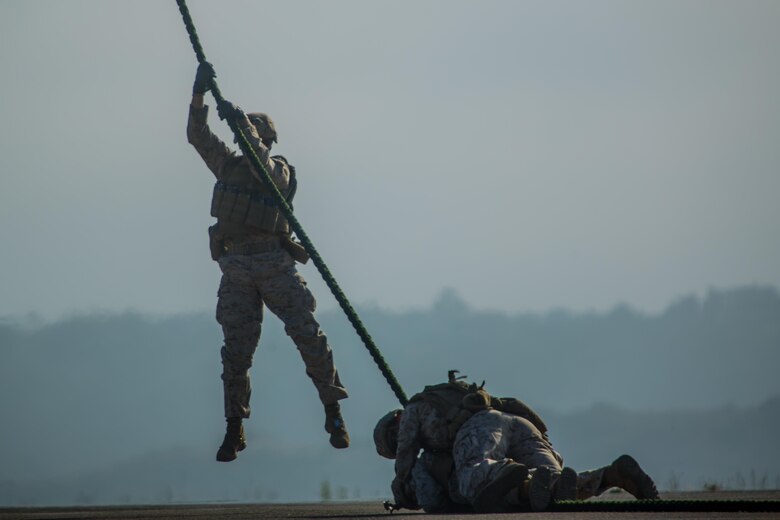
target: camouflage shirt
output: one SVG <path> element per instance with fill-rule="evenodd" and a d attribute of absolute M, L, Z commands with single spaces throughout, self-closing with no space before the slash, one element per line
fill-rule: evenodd
<path fill-rule="evenodd" d="M 395 467 L 396 479 L 409 480 L 421 449 L 432 451 L 451 451 L 452 447 L 448 434 L 448 424 L 432 405 L 424 401 L 418 401 L 407 404 L 401 416 L 398 435 Z"/>
<path fill-rule="evenodd" d="M 187 130 L 188 142 L 194 146 L 210 170 L 218 180 L 223 180 L 235 168 L 252 168 L 248 160 L 239 155 L 216 136 L 210 129 L 207 123 L 208 106 L 197 108 L 190 106 Z M 264 167 L 279 190 L 284 193 L 288 188 L 290 180 L 290 170 L 285 162 L 269 156 L 269 149 L 262 142 L 255 127 L 245 115 L 238 120 L 238 124 Z"/>

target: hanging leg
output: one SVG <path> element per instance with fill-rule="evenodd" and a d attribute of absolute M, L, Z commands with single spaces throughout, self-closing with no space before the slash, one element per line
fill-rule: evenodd
<path fill-rule="evenodd" d="M 217 320 L 223 328 L 224 344 L 221 350 L 223 369 L 222 375 L 224 396 L 224 410 L 227 421 L 227 429 L 224 441 L 217 454 L 217 460 L 223 461 L 235 460 L 237 452 L 243 450 L 246 446 L 242 420 L 251 414 L 250 402 L 251 390 L 249 371 L 260 336 L 262 319 L 262 302 L 255 288 L 245 264 L 239 256 L 220 260 L 223 275 L 218 294 Z"/>

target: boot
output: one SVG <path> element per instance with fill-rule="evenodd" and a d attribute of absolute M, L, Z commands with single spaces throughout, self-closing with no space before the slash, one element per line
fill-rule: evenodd
<path fill-rule="evenodd" d="M 529 481 L 527 493 L 531 510 L 535 512 L 544 511 L 549 507 L 552 501 L 553 485 L 557 472 L 551 466 L 538 466 Z"/>
<path fill-rule="evenodd" d="M 330 442 L 333 447 L 339 449 L 343 449 L 348 447 L 350 443 L 350 438 L 344 421 L 340 412 L 340 406 L 338 402 L 326 405 L 325 406 L 326 420 L 325 425 L 325 429 L 330 435 Z"/>
<path fill-rule="evenodd" d="M 553 487 L 553 499 L 556 501 L 568 501 L 577 499 L 577 472 L 572 468 L 568 467 L 564 467 L 558 477 Z"/>
<path fill-rule="evenodd" d="M 246 449 L 246 441 L 241 417 L 235 417 L 233 418 L 227 418 L 227 422 L 226 433 L 223 442 L 218 451 L 216 456 L 216 460 L 222 462 L 234 461 L 237 457 L 237 452 Z"/>
<path fill-rule="evenodd" d="M 512 494 L 517 495 L 524 482 L 528 477 L 528 472 L 526 467 L 521 464 L 510 462 L 500 469 L 493 480 L 484 487 L 477 495 L 472 504 L 475 512 L 480 514 L 497 513 L 503 513 L 511 511 L 515 501 L 509 499 L 508 495 Z"/>
<path fill-rule="evenodd" d="M 628 455 L 622 455 L 605 468 L 602 483 L 602 487 L 618 487 L 625 490 L 636 498 L 641 500 L 650 499 L 658 499 L 659 495 L 653 480 L 643 471 L 635 459 Z"/>

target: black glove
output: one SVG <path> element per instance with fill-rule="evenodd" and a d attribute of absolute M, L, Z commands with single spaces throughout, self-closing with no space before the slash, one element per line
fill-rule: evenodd
<path fill-rule="evenodd" d="M 219 116 L 222 120 L 234 121 L 239 118 L 244 116 L 243 110 L 227 100 L 223 100 L 222 102 L 218 103 L 217 107 L 217 111 Z"/>
<path fill-rule="evenodd" d="M 211 80 L 217 76 L 212 65 L 208 62 L 203 61 L 199 64 L 193 86 L 193 94 L 204 94 L 211 89 Z"/>

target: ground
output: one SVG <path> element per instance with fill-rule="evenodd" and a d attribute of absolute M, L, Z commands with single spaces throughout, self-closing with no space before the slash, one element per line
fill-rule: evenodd
<path fill-rule="evenodd" d="M 0 508 L 0 520 L 125 519 L 227 519 L 232 520 L 286 518 L 298 519 L 309 518 L 347 518 L 351 519 L 374 518 L 391 518 L 380 502 L 366 502 L 348 503 L 333 502 L 327 503 L 293 504 L 202 504 L 163 506 L 68 507 L 60 508 Z M 774 512 L 752 513 L 718 512 L 646 512 L 638 513 L 592 512 L 536 513 L 497 515 L 473 515 L 463 516 L 469 520 L 509 518 L 521 518 L 525 520 L 535 520 L 547 518 L 588 520 L 634 518 L 640 515 L 642 519 L 709 519 L 728 518 L 775 519 L 779 518 L 780 495 L 779 491 L 746 491 L 734 492 L 728 491 L 673 493 L 662 493 L 662 500 L 774 500 Z M 624 500 L 628 498 L 625 494 L 607 494 L 600 500 Z M 403 511 L 393 513 L 392 517 L 409 517 L 422 513 Z M 449 517 L 437 515 L 426 515 L 419 520 L 441 520 Z"/>

